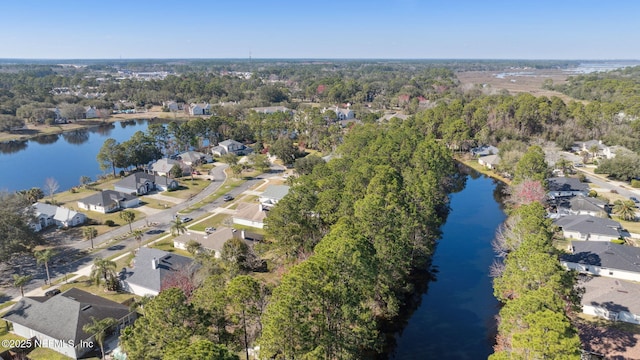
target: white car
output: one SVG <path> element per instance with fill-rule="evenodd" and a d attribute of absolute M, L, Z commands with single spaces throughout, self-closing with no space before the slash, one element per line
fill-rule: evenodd
<path fill-rule="evenodd" d="M 213 233 L 216 229 L 213 227 L 207 227 L 206 229 L 205 227 L 205 232 L 208 234 Z"/>

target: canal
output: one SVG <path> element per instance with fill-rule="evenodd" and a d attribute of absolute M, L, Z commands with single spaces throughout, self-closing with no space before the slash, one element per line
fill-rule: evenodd
<path fill-rule="evenodd" d="M 396 348 L 389 358 L 398 360 L 411 359 L 434 359 L 445 360 L 486 359 L 491 353 L 495 335 L 495 317 L 498 311 L 498 301 L 493 297 L 492 281 L 489 275 L 489 268 L 495 258 L 491 244 L 497 228 L 506 219 L 499 203 L 503 184 L 469 169 L 471 174 L 467 176 L 466 185 L 462 191 L 451 195 L 451 211 L 442 230 L 443 234 L 438 243 L 433 260 L 433 279 L 428 283 L 426 292 L 422 296 L 419 306 L 411 316 L 402 332 L 396 335 Z"/>

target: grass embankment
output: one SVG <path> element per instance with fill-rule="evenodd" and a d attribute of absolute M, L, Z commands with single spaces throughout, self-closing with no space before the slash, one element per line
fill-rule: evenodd
<path fill-rule="evenodd" d="M 153 244 L 149 247 L 180 255 L 192 258 L 193 256 L 192 254 L 187 251 L 175 248 L 173 245 L 173 237 L 166 239 Z"/>
<path fill-rule="evenodd" d="M 497 173 L 493 170 L 489 169 L 478 163 L 477 159 L 472 159 L 464 158 L 459 156 L 455 156 L 454 159 L 459 162 L 460 162 L 469 167 L 483 174 L 507 184 L 511 184 L 511 180 L 504 177 Z"/>

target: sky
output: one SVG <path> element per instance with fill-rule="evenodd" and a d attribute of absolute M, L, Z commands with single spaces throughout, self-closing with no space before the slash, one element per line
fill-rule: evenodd
<path fill-rule="evenodd" d="M 40 59 L 219 58 L 250 58 L 465 59 L 640 59 L 640 0 L 345 0 L 308 1 L 304 0 L 119 0 L 97 1 L 75 0 L 4 0 L 0 9 L 0 58 Z"/>

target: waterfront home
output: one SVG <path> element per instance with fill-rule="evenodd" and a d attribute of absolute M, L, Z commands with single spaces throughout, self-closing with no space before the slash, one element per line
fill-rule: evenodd
<path fill-rule="evenodd" d="M 613 220 L 589 215 L 568 215 L 555 219 L 553 223 L 561 230 L 565 238 L 587 241 L 603 241 L 607 242 L 618 239 L 622 237 L 622 226 L 617 222 Z"/>
<path fill-rule="evenodd" d="M 497 155 L 492 155 L 482 156 L 478 158 L 478 163 L 483 166 L 484 166 L 489 169 L 496 169 L 500 162 L 500 156 L 496 154 Z"/>
<path fill-rule="evenodd" d="M 178 156 L 184 164 L 191 166 L 196 166 L 199 164 L 208 163 L 211 158 L 207 159 L 207 155 L 203 153 L 195 151 L 189 151 L 179 154 Z"/>
<path fill-rule="evenodd" d="M 593 275 L 640 282 L 640 248 L 607 242 L 591 242 L 575 241 L 570 244 L 568 254 L 563 254 L 560 258 L 561 264 L 568 269 Z"/>
<path fill-rule="evenodd" d="M 91 106 L 84 108 L 84 118 L 87 119 L 97 118 L 99 115 L 97 109 Z"/>
<path fill-rule="evenodd" d="M 471 149 L 470 151 L 473 156 L 480 157 L 492 155 L 496 155 L 500 152 L 498 148 L 491 145 L 481 145 L 483 146 L 476 147 Z"/>
<path fill-rule="evenodd" d="M 167 178 L 166 176 L 153 175 L 142 172 L 136 172 L 115 183 L 114 186 L 114 190 L 120 192 L 135 195 L 145 195 L 155 190 L 164 191 L 177 189 L 179 185 L 176 180 Z"/>
<path fill-rule="evenodd" d="M 181 162 L 182 161 L 167 158 L 163 158 L 158 160 L 151 165 L 151 171 L 160 176 L 167 176 L 170 172 L 174 165 L 178 165 L 182 170 L 182 175 L 187 175 L 191 173 L 191 167 Z"/>
<path fill-rule="evenodd" d="M 549 189 L 548 196 L 551 200 L 560 197 L 568 197 L 580 195 L 587 196 L 589 192 L 589 188 L 588 184 L 581 182 L 578 178 L 562 177 L 555 177 L 547 179 L 548 189 Z"/>
<path fill-rule="evenodd" d="M 587 276 L 578 284 L 586 289 L 581 299 L 582 309 L 583 313 L 604 318 L 613 321 L 621 321 L 634 324 L 640 324 L 640 290 L 640 284 L 632 282 L 604 277 L 592 276 Z"/>
<path fill-rule="evenodd" d="M 139 205 L 139 199 L 134 195 L 112 190 L 104 190 L 77 201 L 78 207 L 85 210 L 89 210 L 99 212 L 105 214 L 124 208 L 131 208 Z"/>
<path fill-rule="evenodd" d="M 210 111 L 211 107 L 210 104 L 206 103 L 191 103 L 189 107 L 189 114 L 192 115 L 210 115 Z"/>
<path fill-rule="evenodd" d="M 150 295 L 155 297 L 163 289 L 163 285 L 165 281 L 178 271 L 194 271 L 195 267 L 193 259 L 183 256 L 152 248 L 143 247 L 138 249 L 133 262 L 133 267 L 123 269 L 118 275 L 124 290 L 140 296 Z"/>
<path fill-rule="evenodd" d="M 86 325 L 92 323 L 93 319 L 100 320 L 107 318 L 115 318 L 118 322 L 115 331 L 114 339 L 118 338 L 119 330 L 134 322 L 136 318 L 136 313 L 131 311 L 128 306 L 103 298 L 75 288 L 71 288 L 63 293 L 49 297 L 22 297 L 2 318 L 11 323 L 13 333 L 27 339 L 35 338 L 32 342 L 37 347 L 49 348 L 73 359 L 81 358 L 97 346 L 93 334 L 86 333 L 82 328 Z"/>
<path fill-rule="evenodd" d="M 86 215 L 67 208 L 38 202 L 32 205 L 36 219 L 36 221 L 30 224 L 32 229 L 37 232 L 49 226 L 54 225 L 61 228 L 74 227 L 83 224 L 86 220 Z"/>
<path fill-rule="evenodd" d="M 216 156 L 222 156 L 231 153 L 240 156 L 250 154 L 254 150 L 237 141 L 229 139 L 221 142 L 218 145 L 211 148 L 211 153 Z"/>

